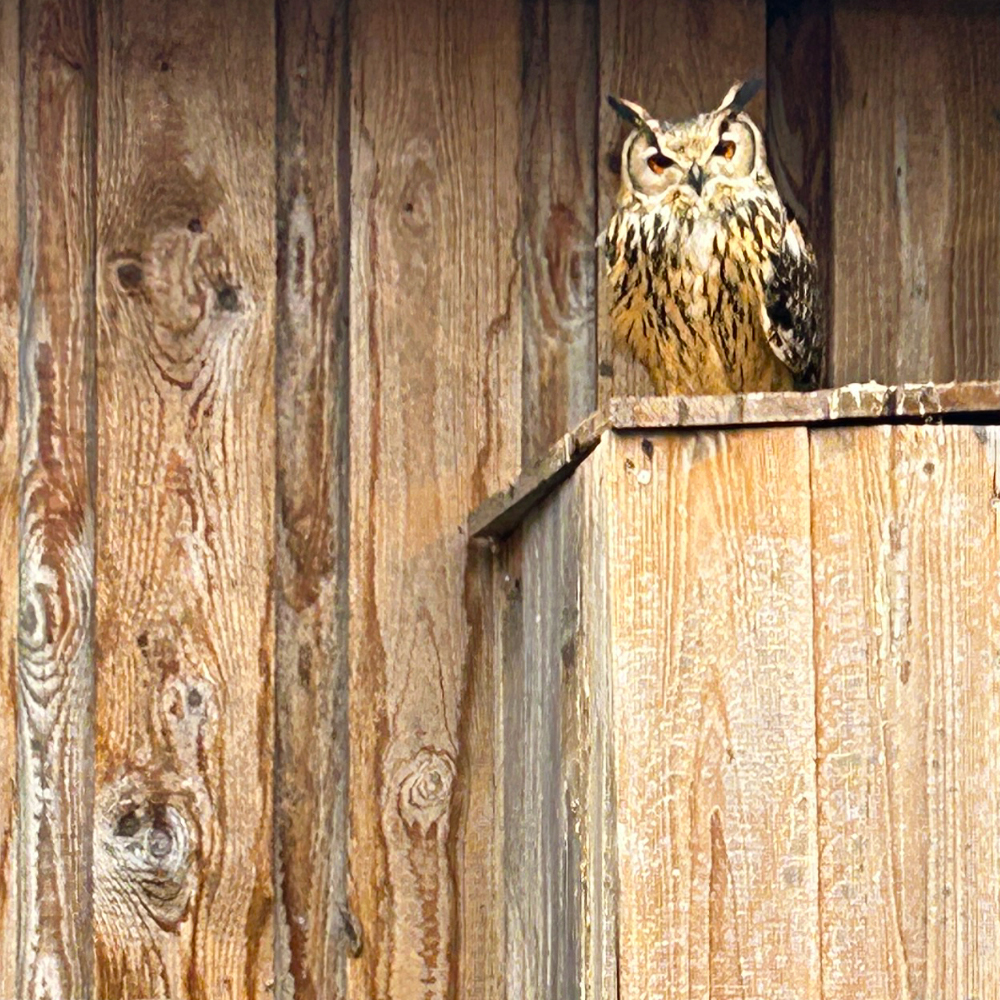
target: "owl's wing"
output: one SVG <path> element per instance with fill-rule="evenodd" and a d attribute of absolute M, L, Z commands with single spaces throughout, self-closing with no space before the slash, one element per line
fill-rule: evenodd
<path fill-rule="evenodd" d="M 822 299 L 816 259 L 795 220 L 789 220 L 779 252 L 772 257 L 773 275 L 765 290 L 765 307 L 768 321 L 768 341 L 776 356 L 789 367 L 799 385 L 804 388 L 814 388 L 818 380 L 822 361 Z"/>

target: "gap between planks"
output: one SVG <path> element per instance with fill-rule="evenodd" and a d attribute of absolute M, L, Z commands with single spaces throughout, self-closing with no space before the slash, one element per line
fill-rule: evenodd
<path fill-rule="evenodd" d="M 684 396 L 614 397 L 556 442 L 553 447 L 506 488 L 490 496 L 471 513 L 467 525 L 469 539 L 500 540 L 511 533 L 531 509 L 573 473 L 574 469 L 591 453 L 607 430 L 723 428 L 729 427 L 857 422 L 927 422 L 958 418 L 965 414 L 1000 413 L 1000 381 L 972 381 L 966 382 L 904 384 L 891 386 L 870 382 L 808 392 L 769 392 L 713 396 Z"/>

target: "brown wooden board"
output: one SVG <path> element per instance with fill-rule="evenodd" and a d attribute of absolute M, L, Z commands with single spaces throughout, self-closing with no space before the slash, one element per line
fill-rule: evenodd
<path fill-rule="evenodd" d="M 578 425 L 509 485 L 483 501 L 469 516 L 469 536 L 500 538 L 510 533 L 537 503 L 560 484 L 593 450 L 608 429 L 625 430 L 769 425 L 773 426 L 868 421 L 902 422 L 951 421 L 971 417 L 979 420 L 1000 412 L 1000 382 L 971 382 L 886 386 L 876 383 L 856 384 L 810 392 L 757 393 L 721 396 L 614 397 Z"/>
<path fill-rule="evenodd" d="M 99 459 L 97 743 L 93 889 L 96 926 L 96 996 L 264 998 L 274 989 L 272 837 L 274 659 L 272 577 L 274 556 L 275 60 L 273 5 L 262 0 L 175 5 L 116 1 L 101 5 L 99 23 L 98 455 Z"/>
<path fill-rule="evenodd" d="M 14 4 L 0 4 L 0 120 L 7 124 L 0 130 L 0 678 L 0 825 L 0 998 L 14 998 L 16 990 L 17 900 L 17 761 L 16 722 L 18 567 L 18 511 L 19 483 L 18 448 L 18 332 L 19 316 L 17 167 L 19 140 L 19 10 Z"/>
<path fill-rule="evenodd" d="M 597 0 L 529 0 L 524 5 L 524 83 L 521 164 L 524 353 L 522 388 L 522 448 L 525 464 L 535 459 L 596 407 L 595 278 L 593 245 L 596 228 L 596 127 L 599 96 L 597 90 Z"/>
<path fill-rule="evenodd" d="M 603 488 L 604 448 L 562 489 L 533 511 L 521 529 L 507 541 L 495 565 L 494 584 L 498 613 L 496 636 L 502 680 L 503 891 L 506 933 L 505 972 L 506 997 L 578 997 L 593 1000 L 614 996 L 617 970 L 614 832 L 610 727 L 611 705 L 608 662 L 608 591 L 606 585 L 606 496 Z"/>
<path fill-rule="evenodd" d="M 90 883 L 93 801 L 93 690 L 94 474 L 91 430 L 93 419 L 95 51 L 92 6 L 82 0 L 25 0 L 20 9 L 21 83 L 21 224 L 17 229 L 22 260 L 20 370 L 21 461 L 20 468 L 18 668 L 16 677 L 18 814 L 17 837 L 17 968 L 14 994 L 19 998 L 71 997 L 90 1000 L 93 989 Z"/>
<path fill-rule="evenodd" d="M 467 557 L 464 527 L 468 511 L 517 472 L 520 448 L 521 298 L 517 246 L 521 55 L 520 6 L 510 0 L 485 8 L 426 0 L 415 4 L 383 0 L 351 8 L 351 490 L 350 791 L 351 906 L 363 932 L 363 951 L 348 967 L 349 996 L 356 998 L 421 996 L 429 1000 L 455 993 L 461 950 L 456 941 L 455 791 L 468 776 L 457 776 L 462 695 L 470 650 L 470 613 L 463 600 Z M 492 900 L 462 900 L 462 907 L 494 905 Z"/>
<path fill-rule="evenodd" d="M 617 158 L 628 129 L 605 102 L 608 94 L 637 101 L 658 117 L 675 121 L 717 106 L 733 81 L 765 72 L 765 0 L 666 0 L 600 0 L 600 105 L 598 131 L 598 232 L 602 231 L 613 211 L 621 177 L 608 165 Z M 648 394 L 653 387 L 643 367 L 612 345 L 608 317 L 608 301 L 603 262 L 598 251 L 598 399 L 601 404 L 613 395 Z M 763 101 L 759 98 L 749 109 L 759 123 L 763 121 Z"/>
<path fill-rule="evenodd" d="M 500 643 L 497 634 L 508 618 L 505 606 L 495 604 L 495 595 L 500 593 L 494 557 L 487 546 L 478 545 L 470 549 L 465 582 L 465 602 L 470 622 L 476 623 L 469 633 L 459 724 L 454 811 L 455 834 L 451 847 L 456 880 L 454 931 L 459 951 L 452 961 L 455 968 L 453 996 L 505 1000 L 505 929 L 503 901 L 503 763 L 504 757 L 499 668 Z"/>
<path fill-rule="evenodd" d="M 619 987 L 621 1000 L 702 995 L 795 998 L 819 995 L 820 973 L 818 930 L 814 701 L 810 556 L 809 455 L 806 428 L 614 436 L 608 483 L 609 570 L 619 902 Z"/>
<path fill-rule="evenodd" d="M 278 222 L 276 383 L 277 401 L 277 448 L 275 646 L 276 694 L 275 845 L 278 915 L 275 996 L 308 1000 L 343 997 L 346 992 L 346 958 L 360 947 L 346 901 L 348 740 L 347 721 L 348 334 L 349 226 L 346 6 L 333 0 L 281 0 L 277 8 L 278 86 Z"/>
<path fill-rule="evenodd" d="M 1000 618 L 996 427 L 940 426 L 816 430 L 811 442 L 818 749 L 820 882 L 824 997 L 837 1000 L 860 996 L 961 998 L 988 995 L 997 987 L 999 910 L 995 888 L 1000 878 L 1000 784 L 997 779 L 1000 742 L 995 721 L 1000 702 L 997 637 Z"/>
<path fill-rule="evenodd" d="M 1000 3 L 915 4 L 897 0 L 883 4 L 836 3 L 833 16 L 833 275 L 835 356 L 831 374 L 833 384 L 874 378 L 882 381 L 996 378 L 1000 370 L 1000 284 L 1000 189 L 994 180 L 1000 173 L 1000 76 L 995 72 L 1000 39 Z"/>
<path fill-rule="evenodd" d="M 523 531 L 520 574 L 502 580 L 503 590 L 516 593 L 521 620 L 512 639 L 522 646 L 503 658 L 504 726 L 504 855 L 507 943 L 507 996 L 535 1000 L 576 995 L 581 973 L 580 831 L 569 815 L 570 790 L 565 779 L 571 749 L 564 738 L 564 683 L 577 671 L 576 650 L 580 626 L 578 597 L 581 556 L 579 545 L 581 479 L 576 477 L 538 510 Z"/>

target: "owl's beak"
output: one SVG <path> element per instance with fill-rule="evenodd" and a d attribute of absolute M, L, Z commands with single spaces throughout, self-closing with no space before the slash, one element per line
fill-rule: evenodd
<path fill-rule="evenodd" d="M 694 164 L 690 169 L 686 178 L 687 182 L 694 190 L 699 195 L 701 195 L 705 180 L 705 175 L 703 167 L 698 164 Z"/>

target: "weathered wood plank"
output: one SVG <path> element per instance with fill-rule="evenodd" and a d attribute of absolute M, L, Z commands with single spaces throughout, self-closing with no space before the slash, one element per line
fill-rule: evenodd
<path fill-rule="evenodd" d="M 277 9 L 278 83 L 278 267 L 276 384 L 277 388 L 276 693 L 275 845 L 278 915 L 277 996 L 307 1000 L 344 997 L 346 991 L 346 957 L 360 945 L 346 904 L 348 747 L 347 710 L 348 397 L 349 137 L 347 90 L 346 6 L 333 0 L 280 0 Z"/>
<path fill-rule="evenodd" d="M 507 487 L 488 497 L 469 517 L 469 536 L 500 538 L 511 532 L 534 506 L 560 484 L 591 453 L 606 430 L 814 424 L 879 420 L 892 423 L 934 420 L 958 420 L 964 415 L 984 417 L 991 413 L 1000 413 L 1000 382 L 973 382 L 885 386 L 875 383 L 849 385 L 806 393 L 793 392 L 691 397 L 614 397 L 562 439 Z"/>
<path fill-rule="evenodd" d="M 757 431 L 615 436 L 609 476 L 609 567 L 619 874 L 619 981 L 621 998 L 741 995 L 792 999 L 819 994 L 814 708 L 807 431 L 803 427 Z"/>
<path fill-rule="evenodd" d="M 0 998 L 15 997 L 17 928 L 16 834 L 17 804 L 17 748 L 15 687 L 17 675 L 18 527 L 19 472 L 18 451 L 18 338 L 19 316 L 17 164 L 19 139 L 19 12 L 16 4 L 0 4 L 0 120 L 6 124 L 0 131 L 0 678 L 0 768 L 4 777 L 0 782 Z"/>
<path fill-rule="evenodd" d="M 825 290 L 825 330 L 831 330 L 830 278 L 832 271 L 831 242 L 833 209 L 830 184 L 831 132 L 831 0 L 767 0 L 767 94 L 766 139 L 769 168 L 790 214 L 799 221 L 816 254 L 820 279 Z M 832 368 L 831 355 L 837 345 L 829 345 L 820 384 L 828 384 L 826 373 Z"/>
<path fill-rule="evenodd" d="M 524 463 L 530 463 L 596 407 L 596 352 L 594 240 L 597 225 L 596 194 L 597 0 L 529 0 L 524 5 L 524 52 L 525 74 L 522 133 L 522 229 L 524 353 L 522 395 L 522 450 Z"/>
<path fill-rule="evenodd" d="M 520 590 L 520 655 L 505 656 L 502 667 L 504 696 L 504 871 L 506 876 L 507 996 L 531 1000 L 579 996 L 583 923 L 581 918 L 580 833 L 568 811 L 570 792 L 566 779 L 568 747 L 564 738 L 567 708 L 564 702 L 564 681 L 577 670 L 576 655 L 579 632 L 581 481 L 575 477 L 535 511 L 521 533 L 521 574 L 505 582 L 505 590 Z"/>
<path fill-rule="evenodd" d="M 833 16 L 834 52 L 833 202 L 836 208 L 833 242 L 834 335 L 836 347 L 832 376 L 833 384 L 873 378 L 885 381 L 994 378 L 1000 370 L 1000 287 L 994 278 L 1000 269 L 1000 188 L 991 180 L 1000 174 L 1000 79 L 994 69 L 1000 44 L 1000 3 L 913 4 L 899 1 L 880 5 L 836 3 Z"/>
<path fill-rule="evenodd" d="M 621 176 L 608 165 L 618 160 L 626 128 L 605 102 L 608 93 L 638 101 L 659 117 L 676 120 L 716 106 L 734 81 L 763 71 L 765 64 L 765 0 L 666 0 L 600 0 L 600 96 L 598 184 L 598 225 L 604 227 L 614 207 Z M 608 300 L 602 260 L 598 259 L 598 403 L 616 395 L 652 393 L 652 384 L 642 366 L 612 346 L 608 316 Z M 764 119 L 759 99 L 749 109 L 759 122 Z"/>
<path fill-rule="evenodd" d="M 468 664 L 470 621 L 463 600 L 466 560 L 465 518 L 478 501 L 517 472 L 520 446 L 521 298 L 517 257 L 517 185 L 521 52 L 519 4 L 506 0 L 489 8 L 427 0 L 415 4 L 381 0 L 352 7 L 351 402 L 351 902 L 365 935 L 362 955 L 348 967 L 349 996 L 359 999 L 420 995 L 431 1000 L 453 992 L 460 950 L 455 943 L 454 805 L 462 687 Z"/>
<path fill-rule="evenodd" d="M 84 0 L 27 0 L 21 6 L 21 57 L 22 255 L 20 371 L 21 456 L 17 705 L 18 731 L 17 776 L 19 797 L 17 867 L 18 914 L 16 997 L 89 999 L 93 994 L 90 882 L 93 800 L 93 592 L 94 528 L 93 409 L 95 82 L 93 7 Z"/>
<path fill-rule="evenodd" d="M 459 720 L 454 851 L 456 879 L 455 933 L 458 943 L 456 987 L 451 996 L 481 998 L 485 1000 L 505 1000 L 505 932 L 503 900 L 504 881 L 502 839 L 504 826 L 502 793 L 504 752 L 499 667 L 501 632 L 509 618 L 507 606 L 494 604 L 503 586 L 492 554 L 485 545 L 471 547 L 466 574 L 465 599 L 469 620 L 477 625 L 470 629 L 464 689 Z"/>
<path fill-rule="evenodd" d="M 264 998 L 274 988 L 272 871 L 274 455 L 275 63 L 273 4 L 260 0 L 165 6 L 152 0 L 102 3 L 99 20 L 98 458 L 100 518 L 98 544 L 97 816 L 93 840 L 97 996 Z"/>
<path fill-rule="evenodd" d="M 1000 616 L 996 428 L 922 427 L 825 429 L 812 435 L 813 542 L 816 634 L 820 879 L 824 998 L 935 996 L 944 1000 L 991 995 L 1000 965 L 1000 912 L 995 891 L 1000 875 L 1000 784 L 997 773 L 1000 745 L 995 721 L 1000 705 L 996 647 Z"/>
<path fill-rule="evenodd" d="M 607 444 L 564 487 L 533 511 L 517 533 L 506 541 L 496 567 L 495 586 L 499 623 L 497 633 L 503 704 L 503 859 L 506 936 L 505 972 L 507 997 L 614 998 L 617 976 L 614 884 L 615 870 L 610 723 L 611 706 L 608 655 L 609 615 L 606 564 L 607 496 L 602 483 Z"/>

